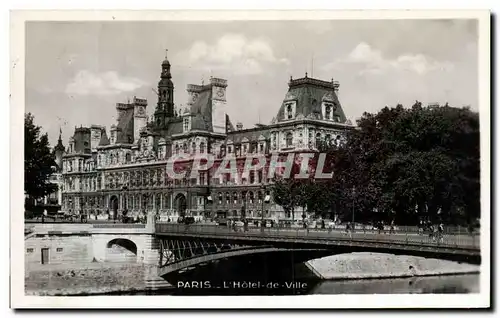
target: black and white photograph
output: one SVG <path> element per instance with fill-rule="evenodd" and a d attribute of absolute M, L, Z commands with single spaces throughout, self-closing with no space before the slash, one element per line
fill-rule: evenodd
<path fill-rule="evenodd" d="M 11 261 L 13 306 L 115 308 L 280 307 L 336 308 L 463 307 L 489 306 L 490 280 L 490 17 L 488 11 L 430 11 L 329 13 L 292 11 L 288 13 L 198 12 L 55 12 L 51 14 L 32 11 L 11 13 L 11 63 L 18 63 L 12 74 L 11 125 L 11 150 L 20 160 L 11 163 Z M 300 303 L 311 296 L 330 296 L 317 305 Z"/>

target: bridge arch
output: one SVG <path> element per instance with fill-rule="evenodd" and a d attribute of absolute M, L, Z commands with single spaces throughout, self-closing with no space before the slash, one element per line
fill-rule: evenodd
<path fill-rule="evenodd" d="M 137 262 L 138 248 L 136 243 L 129 239 L 123 238 L 115 238 L 106 243 L 105 260 L 107 262 Z"/>

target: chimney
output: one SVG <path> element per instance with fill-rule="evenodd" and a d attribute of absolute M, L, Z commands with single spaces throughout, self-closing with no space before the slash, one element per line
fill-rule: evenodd
<path fill-rule="evenodd" d="M 243 128 L 243 124 L 240 122 L 239 121 L 236 125 L 237 131 L 241 131 Z"/>

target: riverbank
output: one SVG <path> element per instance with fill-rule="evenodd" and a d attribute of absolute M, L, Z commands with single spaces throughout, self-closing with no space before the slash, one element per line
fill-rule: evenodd
<path fill-rule="evenodd" d="M 135 263 L 124 264 L 116 263 L 90 263 L 88 264 L 67 264 L 27 266 L 25 277 L 25 295 L 50 296 L 104 294 L 108 293 L 140 291 L 151 289 L 155 287 L 164 288 L 169 284 L 163 281 L 158 284 L 155 275 L 156 266 L 146 265 Z"/>
<path fill-rule="evenodd" d="M 407 277 L 420 276 L 435 276 L 465 274 L 475 274 L 480 272 L 480 266 L 443 260 L 412 256 L 399 255 L 376 253 L 350 253 L 330 256 L 306 262 L 306 266 L 320 279 L 331 280 L 366 279 Z"/>

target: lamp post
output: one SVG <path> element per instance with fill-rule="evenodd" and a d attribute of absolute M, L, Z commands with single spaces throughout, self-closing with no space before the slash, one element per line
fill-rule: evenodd
<path fill-rule="evenodd" d="M 248 226 L 246 214 L 246 209 L 247 191 L 243 191 L 242 194 L 242 198 L 243 202 L 241 214 L 242 214 L 241 217 L 242 215 L 244 225 L 244 229 L 245 233 L 248 229 Z"/>
<path fill-rule="evenodd" d="M 264 185 L 262 185 L 261 188 L 262 193 L 261 198 L 261 230 L 263 233 L 264 229 L 264 206 L 265 196 L 266 186 Z"/>
<path fill-rule="evenodd" d="M 122 186 L 123 204 L 122 221 L 123 223 L 127 223 L 127 216 L 128 212 L 127 205 L 127 193 L 128 189 L 127 185 L 123 185 L 125 186 Z"/>

